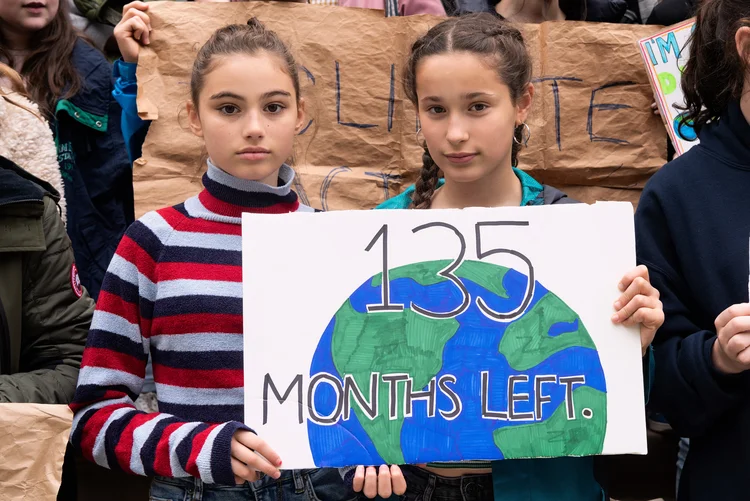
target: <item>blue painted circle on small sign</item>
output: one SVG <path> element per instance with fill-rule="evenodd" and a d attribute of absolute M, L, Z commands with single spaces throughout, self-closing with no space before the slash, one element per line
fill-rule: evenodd
<path fill-rule="evenodd" d="M 673 127 L 677 135 L 681 138 L 686 141 L 692 142 L 698 140 L 697 134 L 693 128 L 692 121 L 688 121 L 683 123 L 684 114 L 681 114 L 674 118 Z"/>

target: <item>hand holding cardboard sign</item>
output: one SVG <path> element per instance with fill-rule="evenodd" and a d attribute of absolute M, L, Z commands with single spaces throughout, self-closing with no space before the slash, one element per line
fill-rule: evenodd
<path fill-rule="evenodd" d="M 114 29 L 114 34 L 123 59 L 126 63 L 137 63 L 141 46 L 145 46 L 150 44 L 150 33 L 152 29 L 150 19 L 146 12 L 149 7 L 145 2 L 136 1 L 126 5 L 123 9 L 123 16 L 121 20 Z"/>

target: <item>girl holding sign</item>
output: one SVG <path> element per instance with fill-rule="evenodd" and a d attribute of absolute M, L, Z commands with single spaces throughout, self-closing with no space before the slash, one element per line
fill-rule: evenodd
<path fill-rule="evenodd" d="M 412 209 L 523 206 L 574 203 L 559 191 L 540 184 L 517 167 L 519 149 L 529 140 L 530 132 L 525 122 L 532 103 L 534 88 L 531 82 L 531 62 L 520 30 L 488 13 L 449 19 L 434 27 L 413 44 L 405 72 L 405 92 L 417 109 L 425 142 L 422 168 L 416 185 L 381 205 L 381 209 Z M 549 500 L 601 501 L 603 492 L 594 477 L 593 458 L 585 457 L 425 465 L 421 467 L 407 466 L 358 467 L 353 474 L 353 487 L 370 498 L 405 494 L 405 499 L 482 501 L 495 499 L 510 500 Z M 614 303 L 613 322 L 640 326 L 645 372 L 649 371 L 647 349 L 664 318 L 657 290 L 650 284 L 648 270 L 641 265 L 624 276 L 619 285 L 622 294 Z"/>
<path fill-rule="evenodd" d="M 701 143 L 658 171 L 645 187 L 636 215 L 637 259 L 652 270 L 652 280 L 661 292 L 667 320 L 655 341 L 656 370 L 650 407 L 663 414 L 679 436 L 690 438 L 690 448 L 680 481 L 678 499 L 720 499 L 729 501 L 749 499 L 745 477 L 750 465 L 750 437 L 746 431 L 750 421 L 750 401 L 747 388 L 750 381 L 750 309 L 748 302 L 748 241 L 750 234 L 750 49 L 750 3 L 746 0 L 708 0 L 701 5 L 690 45 L 690 55 L 682 79 L 687 108 L 687 120 L 693 124 Z"/>
<path fill-rule="evenodd" d="M 102 466 L 153 477 L 151 499 L 201 499 L 205 501 L 340 499 L 348 493 L 336 470 L 279 471 L 283 459 L 262 439 L 244 424 L 241 222 L 242 212 L 281 213 L 314 211 L 301 204 L 291 187 L 295 172 L 283 162 L 291 155 L 295 137 L 304 124 L 304 100 L 300 97 L 296 63 L 283 41 L 254 18 L 245 25 L 231 25 L 217 30 L 199 52 L 193 67 L 187 111 L 192 132 L 203 139 L 209 157 L 203 192 L 179 205 L 148 213 L 129 227 L 107 271 L 89 336 L 72 408 L 76 412 L 70 441 L 82 450 L 84 457 Z M 119 39 L 124 55 L 136 54 L 150 28 L 147 14 L 130 9 L 131 33 Z M 150 353 L 160 413 L 138 412 L 133 403 L 142 387 Z M 259 471 L 268 476 L 256 483 Z"/>

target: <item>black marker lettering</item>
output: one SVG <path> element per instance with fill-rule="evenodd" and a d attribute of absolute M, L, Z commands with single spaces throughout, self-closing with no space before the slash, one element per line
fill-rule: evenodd
<path fill-rule="evenodd" d="M 365 399 L 354 378 L 351 374 L 345 375 L 344 382 L 344 396 L 343 419 L 349 421 L 351 410 L 350 402 L 352 395 L 357 402 L 360 408 L 370 420 L 376 419 L 378 411 L 378 399 L 379 373 L 372 373 L 370 380 L 370 399 L 369 404 Z"/>
<path fill-rule="evenodd" d="M 343 402 L 343 388 L 339 379 L 332 375 L 327 373 L 319 373 L 313 377 L 308 388 L 308 405 L 310 417 L 316 424 L 327 425 L 335 424 L 338 420 L 342 412 Z M 336 406 L 333 412 L 328 416 L 320 416 L 315 408 L 314 401 L 314 397 L 317 386 L 324 382 L 329 384 L 334 390 L 336 394 Z"/>
<path fill-rule="evenodd" d="M 409 374 L 387 374 L 382 376 L 383 381 L 389 384 L 389 419 L 392 420 L 397 419 L 398 397 L 397 386 L 398 382 L 410 380 Z"/>
<path fill-rule="evenodd" d="M 559 383 L 566 385 L 566 392 L 565 397 L 567 412 L 567 419 L 571 420 L 575 419 L 575 409 L 573 399 L 573 384 L 585 384 L 585 376 L 581 375 L 577 376 L 559 377 Z"/>
<path fill-rule="evenodd" d="M 596 93 L 612 87 L 635 85 L 635 82 L 629 81 L 625 81 L 623 82 L 613 82 L 597 88 L 592 91 L 591 96 L 590 104 L 588 112 L 588 118 L 587 129 L 591 142 L 607 142 L 617 144 L 629 144 L 628 141 L 621 139 L 598 136 L 593 132 L 593 114 L 594 110 L 615 110 L 632 108 L 632 106 L 621 104 L 615 104 L 607 103 L 595 104 Z"/>
<path fill-rule="evenodd" d="M 457 380 L 454 375 L 446 374 L 439 378 L 438 385 L 442 393 L 452 401 L 453 407 L 451 411 L 447 412 L 440 410 L 440 413 L 443 418 L 447 420 L 452 420 L 459 416 L 462 410 L 462 403 L 459 397 L 448 385 L 448 383 L 455 384 Z"/>
<path fill-rule="evenodd" d="M 413 401 L 418 400 L 427 400 L 427 417 L 434 417 L 436 412 L 436 382 L 435 377 L 431 379 L 428 385 L 428 389 L 423 391 L 413 391 L 413 381 L 411 378 L 406 381 L 405 398 L 405 416 L 408 417 L 412 416 Z"/>
<path fill-rule="evenodd" d="M 488 396 L 489 390 L 489 371 L 481 371 L 481 389 L 482 411 L 482 419 L 493 419 L 506 421 L 508 420 L 508 416 L 507 412 L 489 410 Z"/>
<path fill-rule="evenodd" d="M 538 376 L 535 377 L 535 416 L 536 420 L 542 420 L 542 404 L 551 402 L 551 396 L 542 394 L 542 385 L 545 383 L 553 383 L 557 382 L 556 376 L 548 375 Z"/>
<path fill-rule="evenodd" d="M 508 419 L 512 421 L 520 421 L 533 420 L 534 416 L 532 412 L 522 413 L 515 413 L 515 402 L 528 402 L 529 398 L 528 393 L 523 393 L 515 394 L 515 383 L 520 382 L 526 383 L 529 379 L 527 375 L 511 375 L 508 380 L 508 391 L 507 393 L 509 398 L 508 413 Z"/>
<path fill-rule="evenodd" d="M 303 424 L 303 416 L 302 385 L 302 374 L 297 374 L 282 396 L 278 391 L 269 373 L 267 373 L 264 378 L 263 395 L 263 425 L 267 424 L 268 418 L 268 405 L 269 397 L 268 393 L 269 387 L 280 404 L 282 404 L 288 399 L 296 384 L 297 388 L 298 412 L 298 420 L 299 424 Z"/>

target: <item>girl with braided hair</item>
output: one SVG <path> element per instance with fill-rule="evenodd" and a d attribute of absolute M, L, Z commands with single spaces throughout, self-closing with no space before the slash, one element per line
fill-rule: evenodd
<path fill-rule="evenodd" d="M 518 168 L 518 153 L 531 137 L 526 123 L 535 90 L 531 82 L 531 62 L 520 31 L 511 24 L 490 14 L 483 13 L 449 19 L 435 26 L 414 43 L 406 66 L 404 80 L 406 95 L 417 109 L 424 141 L 423 166 L 415 186 L 382 204 L 380 209 L 411 209 L 523 206 L 575 203 L 562 192 L 541 184 Z M 549 500 L 602 501 L 604 492 L 594 477 L 593 459 L 589 457 L 563 457 L 563 458 L 427 464 L 414 466 L 359 467 L 350 472 L 355 491 L 362 491 L 367 498 L 398 496 L 394 499 L 429 501 Z M 618 284 L 622 295 L 614 302 L 612 322 L 639 326 L 646 374 L 650 368 L 649 346 L 664 318 L 657 291 L 650 284 L 646 267 L 632 269 Z"/>

